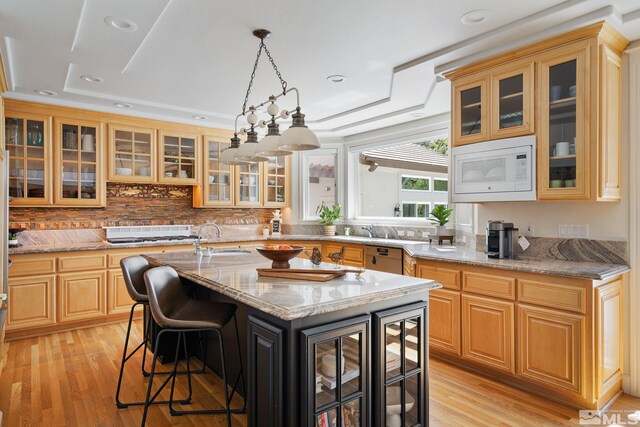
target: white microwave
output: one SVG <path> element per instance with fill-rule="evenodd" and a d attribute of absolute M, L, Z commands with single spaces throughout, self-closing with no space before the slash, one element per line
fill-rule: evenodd
<path fill-rule="evenodd" d="M 532 135 L 471 144 L 453 148 L 451 158 L 452 202 L 524 201 L 536 199 L 536 181 L 535 177 L 536 163 L 536 137 Z"/>

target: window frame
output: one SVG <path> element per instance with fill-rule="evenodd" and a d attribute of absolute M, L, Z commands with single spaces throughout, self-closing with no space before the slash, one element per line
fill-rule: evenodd
<path fill-rule="evenodd" d="M 431 212 L 431 202 L 417 201 L 401 201 L 400 203 L 399 201 L 400 207 L 401 217 L 399 218 L 408 219 L 425 219 L 429 217 L 429 213 Z M 423 205 L 428 206 L 428 207 L 426 211 L 427 215 L 423 217 L 421 216 L 413 216 L 409 217 L 409 216 L 406 217 L 402 214 L 404 214 L 404 207 L 405 203 L 406 205 L 410 205 L 412 204 L 416 206 L 416 214 L 418 210 L 418 205 Z"/>
<path fill-rule="evenodd" d="M 449 179 L 447 178 L 442 178 L 432 177 L 432 191 L 436 193 L 449 193 Z M 442 181 L 447 183 L 447 189 L 446 191 L 436 190 L 435 187 L 435 181 Z"/>
<path fill-rule="evenodd" d="M 404 192 L 411 192 L 428 193 L 433 191 L 433 184 L 432 186 L 433 176 L 408 175 L 410 174 L 400 174 L 400 178 L 399 183 L 400 183 L 400 187 L 399 191 Z M 428 183 L 428 190 L 412 189 L 403 189 L 403 178 L 412 178 L 426 180 Z"/>

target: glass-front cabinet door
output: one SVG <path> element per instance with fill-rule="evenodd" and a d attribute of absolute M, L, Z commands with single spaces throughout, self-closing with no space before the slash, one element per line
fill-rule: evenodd
<path fill-rule="evenodd" d="M 261 178 L 262 174 L 262 163 L 247 163 L 247 164 L 236 166 L 235 179 L 236 188 L 235 189 L 236 205 L 241 206 L 257 207 L 262 206 L 263 195 Z"/>
<path fill-rule="evenodd" d="M 376 413 L 377 425 L 391 427 L 403 427 L 424 426 L 428 424 L 428 385 L 426 381 L 427 365 L 427 343 L 425 325 L 426 306 L 423 302 L 409 306 L 397 308 L 374 314 L 374 325 L 376 332 L 374 339 L 375 364 L 374 371 L 374 409 Z"/>
<path fill-rule="evenodd" d="M 483 141 L 488 139 L 489 132 L 488 125 L 488 97 L 487 93 L 488 87 L 488 77 L 476 78 L 470 81 L 462 79 L 453 83 L 453 126 L 452 133 L 454 146 Z"/>
<path fill-rule="evenodd" d="M 55 205 L 82 206 L 103 206 L 105 202 L 104 180 L 102 166 L 102 153 L 104 149 L 102 139 L 102 124 L 98 122 L 70 120 L 72 119 L 55 118 L 56 150 L 55 172 L 56 180 Z"/>
<path fill-rule="evenodd" d="M 290 161 L 289 156 L 277 156 L 275 157 L 269 157 L 269 161 L 265 163 L 264 196 L 264 207 L 287 207 L 290 203 L 290 191 L 288 178 Z"/>
<path fill-rule="evenodd" d="M 541 119 L 539 137 L 538 186 L 540 199 L 580 199 L 589 198 L 589 129 L 585 114 L 588 109 L 587 95 L 585 91 L 588 86 L 586 69 L 587 65 L 588 47 L 581 44 L 572 49 L 568 48 L 566 54 L 541 60 L 540 65 L 540 115 Z"/>
<path fill-rule="evenodd" d="M 112 181 L 125 182 L 148 183 L 156 182 L 156 157 L 155 130 L 151 129 L 117 125 L 109 125 L 109 164 L 108 179 Z"/>
<path fill-rule="evenodd" d="M 362 316 L 353 319 L 302 331 L 306 351 L 303 358 L 303 389 L 306 393 L 302 409 L 304 424 L 310 427 L 330 427 L 350 426 L 357 427 L 369 425 L 367 408 L 369 400 L 368 381 L 368 336 L 370 316 Z"/>
<path fill-rule="evenodd" d="M 527 63 L 500 71 L 491 74 L 491 139 L 497 139 L 530 134 L 534 133 L 534 62 Z"/>
<path fill-rule="evenodd" d="M 198 162 L 200 158 L 200 145 L 201 137 L 195 134 L 160 131 L 159 134 L 160 149 L 159 162 L 159 175 L 158 182 L 168 184 L 180 184 L 191 185 L 199 183 L 199 178 L 200 168 Z"/>
<path fill-rule="evenodd" d="M 202 205 L 207 206 L 232 206 L 234 203 L 234 187 L 233 182 L 235 175 L 233 166 L 221 164 L 219 159 L 222 151 L 230 147 L 230 142 L 228 138 L 212 137 L 204 136 L 204 170 L 202 188 Z"/>
<path fill-rule="evenodd" d="M 13 114 L 7 110 L 5 120 L 5 146 L 9 153 L 9 196 L 12 197 L 11 206 L 36 205 L 49 205 L 53 202 L 52 190 L 53 186 L 51 169 L 52 147 L 50 132 L 51 121 L 50 117 L 24 114 Z"/>

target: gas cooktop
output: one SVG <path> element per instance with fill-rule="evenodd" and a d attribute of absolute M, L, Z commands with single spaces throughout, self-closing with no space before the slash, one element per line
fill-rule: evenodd
<path fill-rule="evenodd" d="M 155 236 L 153 237 L 147 236 L 143 237 L 128 237 L 110 238 L 106 239 L 107 242 L 113 244 L 141 243 L 150 242 L 161 242 L 182 241 L 186 241 L 190 242 L 196 240 L 196 238 L 192 236 Z"/>

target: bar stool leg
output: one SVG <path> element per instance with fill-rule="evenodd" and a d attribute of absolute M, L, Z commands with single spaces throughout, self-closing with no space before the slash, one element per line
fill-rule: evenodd
<path fill-rule="evenodd" d="M 242 378 L 242 384 L 244 393 L 243 402 L 243 406 L 241 409 L 241 413 L 246 413 L 246 405 L 247 401 L 246 396 L 247 391 L 246 384 L 246 380 L 244 374 L 244 369 L 242 357 L 242 353 L 240 343 L 239 329 L 238 327 L 237 318 L 234 313 L 234 320 L 236 336 L 236 341 L 240 366 L 240 372 L 234 383 L 230 399 L 231 401 L 236 390 L 237 384 L 238 379 Z"/>
<path fill-rule="evenodd" d="M 134 310 L 138 303 L 131 306 L 129 319 L 125 341 L 123 351 L 120 370 L 119 375 L 115 400 L 118 408 L 126 408 L 128 405 L 120 401 L 119 396 L 120 391 L 122 382 L 124 368 L 125 364 L 128 359 L 127 352 L 131 329 Z M 134 351 L 132 354 L 136 352 Z"/>
<path fill-rule="evenodd" d="M 223 386 L 225 394 L 225 405 L 227 420 L 228 427 L 231 427 L 231 420 L 230 401 L 227 383 L 226 376 L 226 363 L 224 353 L 224 349 L 222 332 L 216 329 L 219 339 L 219 343 L 221 359 L 222 367 L 222 374 Z"/>

